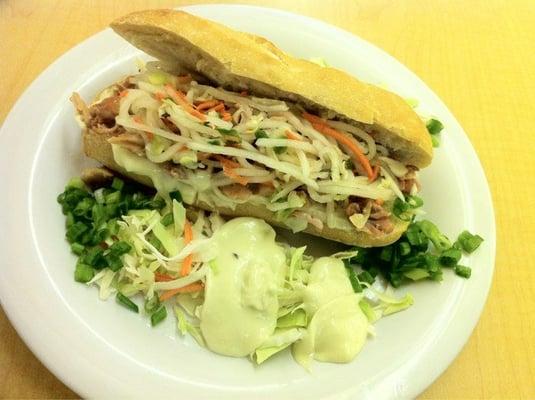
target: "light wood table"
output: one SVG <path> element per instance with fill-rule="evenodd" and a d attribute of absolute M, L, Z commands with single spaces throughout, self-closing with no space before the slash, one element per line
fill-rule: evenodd
<path fill-rule="evenodd" d="M 420 76 L 444 101 L 466 130 L 483 164 L 492 190 L 498 229 L 498 245 L 495 277 L 490 296 L 476 330 L 459 356 L 441 377 L 420 396 L 427 399 L 449 398 L 535 398 L 535 71 L 535 2 L 531 0 L 518 1 L 478 0 L 467 1 L 445 0 L 249 1 L 239 3 L 260 4 L 289 10 L 323 20 L 352 32 L 386 50 Z M 65 51 L 103 28 L 113 19 L 133 10 L 190 4 L 185 1 L 151 1 L 147 0 L 103 1 L 2 0 L 0 5 L 0 91 L 3 97 L 0 107 L 0 122 L 4 119 L 18 97 L 38 74 Z M 68 398 L 77 396 L 53 376 L 29 351 L 0 310 L 0 398 Z"/>

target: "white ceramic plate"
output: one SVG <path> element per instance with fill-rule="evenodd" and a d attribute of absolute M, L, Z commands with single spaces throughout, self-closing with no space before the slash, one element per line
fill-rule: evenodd
<path fill-rule="evenodd" d="M 56 61 L 26 90 L 5 121 L 0 136 L 0 178 L 4 193 L 0 198 L 0 218 L 2 222 L 0 293 L 2 304 L 11 321 L 30 348 L 52 372 L 83 397 L 164 397 L 237 399 L 314 398 L 411 398 L 428 386 L 454 359 L 474 328 L 484 304 L 492 278 L 495 249 L 495 225 L 489 191 L 480 163 L 463 130 L 442 102 L 424 83 L 393 58 L 366 42 L 344 31 L 312 19 L 280 11 L 253 7 L 216 5 L 187 8 L 193 13 L 228 24 L 238 29 L 263 35 L 294 55 L 305 58 L 322 56 L 331 64 L 369 82 L 385 84 L 400 95 L 420 99 L 422 111 L 443 121 L 446 129 L 432 165 L 421 174 L 428 217 L 452 238 L 464 228 L 479 233 L 486 239 L 480 250 L 464 262 L 473 268 L 472 279 L 463 280 L 447 272 L 442 284 L 429 282 L 408 286 L 417 302 L 407 311 L 377 322 L 377 337 L 370 340 L 354 362 L 343 365 L 317 363 L 309 374 L 292 361 L 290 354 L 284 352 L 257 369 L 247 360 L 222 357 L 200 348 L 192 341 L 177 336 L 173 317 L 153 330 L 141 316 L 126 312 L 111 301 L 99 302 L 96 290 L 73 282 L 74 259 L 64 239 L 64 219 L 55 199 L 71 176 L 76 176 L 87 162 L 81 152 L 79 132 L 68 97 L 76 89 L 88 100 L 100 89 L 135 69 L 134 60 L 140 53 L 108 29 L 83 42 Z M 310 247 L 317 250 L 320 241 L 310 240 Z"/>

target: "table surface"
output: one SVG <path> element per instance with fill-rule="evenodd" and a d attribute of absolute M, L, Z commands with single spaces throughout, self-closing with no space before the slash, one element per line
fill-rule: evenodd
<path fill-rule="evenodd" d="M 535 113 L 535 1 L 491 0 L 413 0 L 245 1 L 239 3 L 259 4 L 288 10 L 320 19 L 352 32 L 384 49 L 420 76 L 444 101 L 465 129 L 483 164 L 491 188 L 496 214 L 498 242 L 495 276 L 488 301 L 476 329 L 461 353 L 445 373 L 422 394 L 420 398 L 535 398 L 535 245 L 535 132 L 532 117 Z M 1 123 L 21 93 L 51 62 L 76 44 L 104 28 L 113 19 L 134 10 L 192 4 L 188 1 L 104 1 L 2 0 L 0 5 L 0 89 L 5 99 L 0 104 Z M 78 396 L 60 382 L 41 364 L 24 344 L 0 308 L 0 398 L 73 398 Z M 207 0 L 193 3 L 212 3 Z"/>

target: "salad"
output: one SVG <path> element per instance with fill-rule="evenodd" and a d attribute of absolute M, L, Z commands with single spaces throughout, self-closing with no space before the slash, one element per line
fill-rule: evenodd
<path fill-rule="evenodd" d="M 407 308 L 414 302 L 410 293 L 398 299 L 391 289 L 409 281 L 424 279 L 441 280 L 443 267 L 453 268 L 458 275 L 468 278 L 471 270 L 459 264 L 463 253 L 475 251 L 483 239 L 464 231 L 453 244 L 429 221 L 413 221 L 401 239 L 390 246 L 368 249 L 350 248 L 344 252 L 316 259 L 306 254 L 306 247 L 295 248 L 276 241 L 275 231 L 261 219 L 237 218 L 226 221 L 217 214 L 183 207 L 181 192 L 174 191 L 163 197 L 133 183 L 122 180 L 103 169 L 93 169 L 72 180 L 57 198 L 66 219 L 66 237 L 77 260 L 73 278 L 78 282 L 98 287 L 100 299 L 114 296 L 118 304 L 149 319 L 152 326 L 160 324 L 171 313 L 175 314 L 179 333 L 190 335 L 203 347 L 225 356 L 248 357 L 259 364 L 290 346 L 295 360 L 307 369 L 313 360 L 328 362 L 348 362 L 355 358 L 369 336 L 374 334 L 374 321 Z M 422 205 L 409 202 L 397 205 L 401 216 L 404 212 L 412 215 L 411 209 Z"/>

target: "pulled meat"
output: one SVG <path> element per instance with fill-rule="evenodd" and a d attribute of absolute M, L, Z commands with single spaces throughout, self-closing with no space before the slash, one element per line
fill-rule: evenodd
<path fill-rule="evenodd" d="M 232 185 L 227 185 L 220 188 L 221 192 L 222 192 L 227 196 L 234 199 L 241 200 L 247 200 L 252 194 L 251 190 L 244 186 L 239 184 L 230 184 Z"/>
<path fill-rule="evenodd" d="M 118 94 L 107 98 L 93 105 L 89 109 L 89 117 L 88 127 L 98 133 L 117 133 L 120 128 L 123 132 L 124 129 L 116 124 L 115 118 L 119 114 L 120 98 Z"/>
<path fill-rule="evenodd" d="M 347 216 L 349 217 L 355 214 L 360 214 L 364 212 L 366 208 L 371 206 L 371 210 L 370 215 L 364 227 L 364 229 L 375 235 L 387 234 L 393 231 L 394 225 L 390 218 L 391 214 L 388 210 L 385 209 L 382 203 L 369 199 L 357 197 L 350 197 L 350 201 L 345 210 Z"/>
<path fill-rule="evenodd" d="M 407 166 L 408 170 L 407 174 L 399 179 L 399 184 L 400 190 L 404 193 L 410 193 L 415 184 L 418 191 L 420 190 L 420 185 L 417 179 L 416 173 L 418 169 L 416 166 Z"/>

